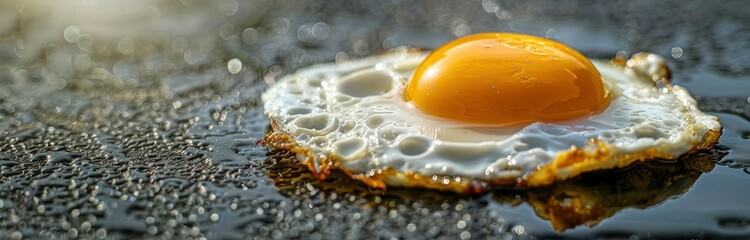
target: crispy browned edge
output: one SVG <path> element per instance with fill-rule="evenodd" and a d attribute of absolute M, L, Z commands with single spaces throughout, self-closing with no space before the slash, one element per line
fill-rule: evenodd
<path fill-rule="evenodd" d="M 586 172 L 626 167 L 636 162 L 652 159 L 674 160 L 682 156 L 691 154 L 696 151 L 713 148 L 722 132 L 722 128 L 716 131 L 710 129 L 699 142 L 693 143 L 694 147 L 684 154 L 676 156 L 662 152 L 657 149 L 652 149 L 636 154 L 626 154 L 614 156 L 615 160 L 605 166 L 593 163 L 603 162 L 611 158 L 607 145 L 592 139 L 588 147 L 580 148 L 574 146 L 570 149 L 558 153 L 555 160 L 543 166 L 538 170 L 521 178 L 512 178 L 484 180 L 452 176 L 424 176 L 412 171 L 400 172 L 387 167 L 366 174 L 360 173 L 354 173 L 339 165 L 339 160 L 332 156 L 327 156 L 319 161 L 321 165 L 316 169 L 313 161 L 309 160 L 300 162 L 306 165 L 316 178 L 323 179 L 330 174 L 331 170 L 338 169 L 350 177 L 358 180 L 371 187 L 385 190 L 389 182 L 398 182 L 399 187 L 415 187 L 440 190 L 447 190 L 459 193 L 478 194 L 483 193 L 496 186 L 534 187 L 545 186 L 560 181 L 572 178 Z M 276 120 L 270 117 L 272 127 L 274 131 L 269 133 L 260 141 L 263 145 L 292 152 L 304 156 L 308 159 L 315 159 L 310 150 L 302 147 L 278 124 Z M 563 169 L 570 169 L 572 173 L 564 177 L 555 173 Z M 447 185 L 443 180 L 448 178 Z"/>
<path fill-rule="evenodd" d="M 697 151 L 712 148 L 718 141 L 723 129 L 717 130 L 710 130 L 705 133 L 700 141 L 689 143 L 695 147 L 682 154 L 677 156 L 662 152 L 658 149 L 650 148 L 645 151 L 634 154 L 620 154 L 612 156 L 608 153 L 611 147 L 602 142 L 592 139 L 586 147 L 580 148 L 573 146 L 569 150 L 558 153 L 556 159 L 529 175 L 525 182 L 525 186 L 542 186 L 552 184 L 553 182 L 565 180 L 589 171 L 612 169 L 625 167 L 640 161 L 651 159 L 674 160 L 683 156 L 689 155 Z M 568 169 L 573 173 L 568 176 L 561 176 L 555 173 L 564 169 Z M 608 161 L 606 165 L 592 163 L 600 163 L 610 159 L 613 161 Z"/>

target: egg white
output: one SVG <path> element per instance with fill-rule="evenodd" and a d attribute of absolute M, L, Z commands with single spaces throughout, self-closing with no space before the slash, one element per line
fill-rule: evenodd
<path fill-rule="evenodd" d="M 553 162 L 560 154 L 572 149 L 592 147 L 591 141 L 607 147 L 607 158 L 583 168 L 587 171 L 616 167 L 617 156 L 636 155 L 642 152 L 657 150 L 661 158 L 675 158 L 696 148 L 710 132 L 721 132 L 721 127 L 716 117 L 702 113 L 686 90 L 677 86 L 656 87 L 653 81 L 603 61 L 593 60 L 613 98 L 608 108 L 599 114 L 563 122 L 545 123 L 539 122 L 524 126 L 480 126 L 449 121 L 422 114 L 402 98 L 407 80 L 427 54 L 401 51 L 342 64 L 323 64 L 302 69 L 279 80 L 262 95 L 266 113 L 274 122 L 275 130 L 288 135 L 299 148 L 309 150 L 309 156 L 300 156 L 301 160 L 311 166 L 313 171 L 319 171 L 323 161 L 333 161 L 335 166 L 353 175 L 372 177 L 387 169 L 395 175 L 380 177 L 388 186 L 417 186 L 437 188 L 452 182 L 464 182 L 468 179 L 484 182 L 499 182 L 522 183 L 531 175 Z M 561 168 L 553 174 L 555 179 L 565 179 L 581 172 Z M 415 175 L 427 179 L 427 183 L 418 184 L 410 183 L 409 176 Z M 552 180 L 545 180 L 536 185 L 547 184 Z"/>

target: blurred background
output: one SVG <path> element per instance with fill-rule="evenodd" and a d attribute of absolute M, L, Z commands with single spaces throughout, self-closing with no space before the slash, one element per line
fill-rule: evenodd
<path fill-rule="evenodd" d="M 750 4 L 743 1 L 426 1 L 318 1 L 224 0 L 102 1 L 0 0 L 0 239 L 45 238 L 193 238 L 226 239 L 303 237 L 308 238 L 503 238 L 679 238 L 748 237 L 750 218 L 746 189 L 750 186 L 750 30 Z M 393 190 L 383 194 L 343 179 L 315 181 L 294 165 L 285 154 L 255 145 L 265 135 L 268 123 L 259 100 L 260 93 L 275 80 L 301 67 L 327 62 L 343 64 L 404 46 L 429 50 L 458 37 L 489 31 L 519 32 L 555 39 L 575 48 L 590 58 L 607 59 L 649 50 L 667 58 L 676 84 L 686 87 L 697 99 L 701 109 L 719 116 L 725 129 L 719 147 L 692 160 L 700 165 L 640 166 L 621 174 L 640 181 L 660 181 L 664 184 L 625 184 L 631 188 L 615 190 L 585 182 L 566 183 L 567 195 L 550 189 L 533 192 L 502 190 L 482 196 L 464 196 L 428 191 Z M 576 194 L 608 210 L 573 224 L 564 232 L 555 231 L 543 207 L 555 199 L 575 198 Z"/>

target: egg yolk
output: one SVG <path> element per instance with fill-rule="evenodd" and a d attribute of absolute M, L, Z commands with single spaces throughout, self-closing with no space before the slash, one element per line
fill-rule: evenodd
<path fill-rule="evenodd" d="M 610 97 L 602 81 L 600 74 L 590 61 L 575 50 L 558 42 L 544 38 L 514 33 L 483 33 L 469 36 L 455 40 L 433 51 L 416 69 L 405 90 L 405 99 L 424 113 L 434 116 L 461 122 L 498 125 L 523 124 L 534 122 L 549 122 L 569 120 L 601 112 L 609 105 Z"/>

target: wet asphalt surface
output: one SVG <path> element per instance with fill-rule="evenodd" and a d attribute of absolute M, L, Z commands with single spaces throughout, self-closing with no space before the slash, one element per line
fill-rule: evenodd
<path fill-rule="evenodd" d="M 362 1 L 354 2 L 322 1 L 138 1 L 118 3 L 94 1 L 49 2 L 0 0 L 0 239 L 122 239 L 141 238 L 208 239 L 303 238 L 307 239 L 414 238 L 477 239 L 578 238 L 646 239 L 723 238 L 750 239 L 750 169 L 750 17 L 750 4 L 742 1 L 467 1 Z M 666 57 L 674 74 L 673 83 L 686 87 L 697 99 L 701 109 L 719 116 L 725 129 L 717 148 L 682 160 L 679 164 L 653 163 L 613 172 L 598 173 L 550 188 L 533 190 L 503 189 L 480 196 L 464 196 L 434 191 L 394 189 L 382 193 L 338 175 L 323 181 L 315 180 L 284 151 L 272 151 L 255 143 L 269 130 L 259 97 L 268 84 L 296 69 L 317 63 L 354 60 L 400 46 L 431 49 L 465 34 L 491 31 L 513 31 L 554 38 L 593 58 L 606 58 L 648 50 Z M 566 197 L 555 190 L 566 189 L 589 196 L 612 211 L 595 225 L 591 219 L 560 233 L 548 221 L 539 216 L 534 204 Z"/>

